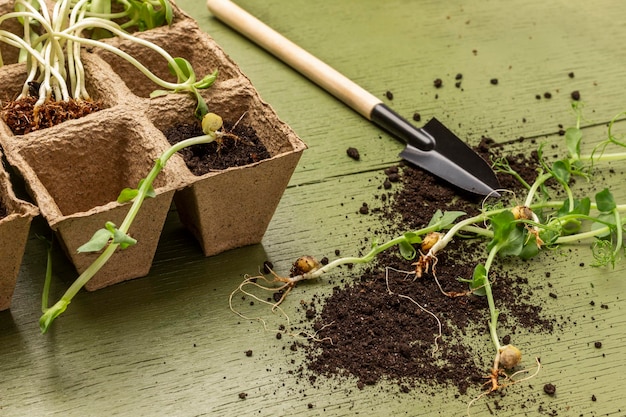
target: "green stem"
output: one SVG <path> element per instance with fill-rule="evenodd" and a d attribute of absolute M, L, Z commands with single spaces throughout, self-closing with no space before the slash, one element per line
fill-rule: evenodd
<path fill-rule="evenodd" d="M 361 257 L 346 257 L 337 259 L 318 269 L 312 273 L 306 278 L 316 278 L 328 271 L 336 267 L 347 264 L 368 263 L 374 259 L 376 255 L 385 251 L 392 247 L 400 244 L 406 240 L 406 236 L 402 235 L 395 238 L 383 244 L 374 247 L 365 255 Z M 415 235 L 422 235 L 439 230 L 440 226 L 436 224 L 431 226 L 414 231 Z"/>
<path fill-rule="evenodd" d="M 497 352 L 499 352 L 501 347 L 498 335 L 497 334 L 497 323 L 499 315 L 499 312 L 495 306 L 491 285 L 489 278 L 489 270 L 494 259 L 500 248 L 498 245 L 492 248 L 485 263 L 486 276 L 484 286 L 485 294 L 487 298 L 490 315 L 489 328 L 491 339 Z"/>
<path fill-rule="evenodd" d="M 51 281 L 52 275 L 52 247 L 51 242 L 46 241 L 47 247 L 47 260 L 45 278 L 43 291 L 42 296 L 42 314 L 48 309 L 48 299 Z"/>
<path fill-rule="evenodd" d="M 626 152 L 616 152 L 618 153 L 600 154 L 602 155 L 588 154 L 581 155 L 576 159 L 583 161 L 590 160 L 594 163 L 599 162 L 605 162 L 620 161 L 626 159 Z"/>
<path fill-rule="evenodd" d="M 614 209 L 613 212 L 615 218 L 616 232 L 616 241 L 614 251 L 614 256 L 617 256 L 622 247 L 623 237 L 623 231 L 621 215 L 617 209 Z"/>
<path fill-rule="evenodd" d="M 71 34 L 77 31 L 88 28 L 100 27 L 110 31 L 120 38 L 126 39 L 153 50 L 163 57 L 174 70 L 179 78 L 185 78 L 176 64 L 173 57 L 162 48 L 155 44 L 137 37 L 133 36 L 122 30 L 116 25 L 110 22 L 95 18 L 85 18 L 63 31 L 58 33 L 57 35 L 66 39 L 86 45 L 99 47 L 117 55 L 121 57 L 133 65 L 152 81 L 163 88 L 173 90 L 190 86 L 196 81 L 190 77 L 185 83 L 172 83 L 165 81 L 153 74 L 150 70 L 129 54 L 113 46 L 103 42 L 91 39 L 79 37 Z"/>
<path fill-rule="evenodd" d="M 530 207 L 539 188 L 546 181 L 554 176 L 550 173 L 546 173 L 539 176 L 532 185 L 528 193 L 525 201 L 523 205 L 527 207 Z"/>
<path fill-rule="evenodd" d="M 188 139 L 175 144 L 162 154 L 155 162 L 155 164 L 148 175 L 142 183 L 134 200 L 119 229 L 122 232 L 127 233 L 151 187 L 153 182 L 172 155 L 184 148 L 192 145 L 209 143 L 216 139 L 220 132 L 213 133 Z M 50 308 L 44 308 L 44 312 L 39 321 L 40 326 L 42 333 L 45 333 L 56 317 L 63 313 L 73 298 L 83 287 L 108 261 L 113 255 L 119 246 L 117 243 L 109 242 L 105 249 L 96 259 L 76 280 L 66 291 L 58 302 Z M 47 306 L 47 295 L 45 303 Z"/>

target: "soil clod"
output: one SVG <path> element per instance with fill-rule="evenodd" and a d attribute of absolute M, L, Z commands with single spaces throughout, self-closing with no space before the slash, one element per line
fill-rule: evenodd
<path fill-rule="evenodd" d="M 356 161 L 359 161 L 360 159 L 360 155 L 358 149 L 353 147 L 349 147 L 346 152 L 348 156 L 352 159 Z"/>
<path fill-rule="evenodd" d="M 550 383 L 544 385 L 543 389 L 545 393 L 552 396 L 555 395 L 556 391 L 556 386 Z"/>

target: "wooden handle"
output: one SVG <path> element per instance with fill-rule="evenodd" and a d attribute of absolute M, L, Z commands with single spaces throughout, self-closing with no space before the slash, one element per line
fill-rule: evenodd
<path fill-rule="evenodd" d="M 284 37 L 229 0 L 207 0 L 207 7 L 216 17 L 286 63 L 366 118 L 371 120 L 371 110 L 382 101 L 334 69 Z"/>

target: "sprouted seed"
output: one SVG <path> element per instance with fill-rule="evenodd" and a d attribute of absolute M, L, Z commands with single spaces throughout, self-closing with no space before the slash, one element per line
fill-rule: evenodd
<path fill-rule="evenodd" d="M 449 297 L 486 296 L 488 306 L 487 321 L 491 341 L 495 352 L 487 377 L 486 389 L 468 404 L 468 412 L 473 403 L 490 393 L 536 376 L 542 367 L 538 359 L 533 373 L 528 369 L 507 373 L 522 364 L 522 353 L 517 347 L 510 344 L 501 345 L 498 333 L 499 311 L 491 288 L 498 281 L 490 272 L 492 265 L 500 257 L 534 258 L 543 250 L 570 243 L 591 242 L 596 267 L 614 265 L 624 250 L 622 244 L 626 204 L 618 204 L 610 191 L 606 188 L 592 196 L 576 196 L 572 187 L 575 177 L 593 180 L 592 168 L 600 162 L 626 159 L 625 152 L 608 153 L 607 149 L 611 144 L 623 148 L 626 144 L 611 131 L 613 124 L 609 124 L 609 139 L 596 147 L 591 155 L 580 155 L 580 145 L 583 135 L 580 127 L 582 103 L 576 102 L 571 105 L 577 113 L 576 127 L 569 128 L 564 135 L 567 147 L 567 156 L 555 161 L 543 158 L 541 146 L 538 151 L 538 174 L 532 184 L 526 183 L 504 158 L 494 161 L 494 169 L 503 175 L 510 175 L 520 183 L 526 194 L 522 204 L 510 204 L 506 202 L 490 207 L 484 205 L 479 214 L 468 218 L 464 212 L 437 212 L 426 227 L 399 235 L 383 244 L 376 242 L 365 256 L 340 258 L 322 266 L 306 257 L 297 260 L 289 278 L 276 275 L 274 281 L 278 287 L 287 290 L 273 308 L 277 307 L 300 280 L 317 278 L 341 265 L 370 262 L 381 252 L 396 247 L 404 259 L 412 262 L 415 270 L 407 273 L 419 278 L 431 274 L 442 293 Z M 477 245 L 482 238 L 485 244 L 486 259 L 476 265 L 472 278 L 458 278 L 469 285 L 467 292 L 444 292 L 436 276 L 437 255 L 457 236 L 476 238 Z M 243 283 L 231 295 L 243 289 Z M 522 378 L 517 377 L 526 373 L 532 373 Z M 549 180 L 553 185 L 547 186 Z"/>

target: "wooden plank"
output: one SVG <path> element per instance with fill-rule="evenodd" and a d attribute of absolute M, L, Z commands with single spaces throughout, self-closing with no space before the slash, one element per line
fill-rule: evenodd
<path fill-rule="evenodd" d="M 286 272 L 290 262 L 303 253 L 332 256 L 335 248 L 347 255 L 361 247 L 363 237 L 374 236 L 375 218 L 356 214 L 361 200 L 379 192 L 375 173 L 362 173 L 288 189 L 264 243 L 205 259 L 172 214 L 150 276 L 91 293 L 81 293 L 48 335 L 40 336 L 36 328 L 37 300 L 25 298 L 39 293 L 43 252 L 37 239 L 30 240 L 29 279 L 21 281 L 18 289 L 13 328 L 3 328 L 1 335 L 3 374 L 11 377 L 1 383 L 4 415 L 37 414 L 170 414 L 254 415 L 353 415 L 358 412 L 378 414 L 393 412 L 429 416 L 436 405 L 443 415 L 456 415 L 465 408 L 468 396 L 454 397 L 452 390 L 427 388 L 401 395 L 385 384 L 359 391 L 352 380 L 322 381 L 313 387 L 294 372 L 302 362 L 302 354 L 289 350 L 292 338 L 275 339 L 274 333 L 283 320 L 258 304 L 249 307 L 249 298 L 235 304 L 242 312 L 267 318 L 270 331 L 265 331 L 260 323 L 241 319 L 228 310 L 227 298 L 245 273 L 254 274 L 265 259 L 272 259 L 278 272 Z M 511 269 L 528 269 L 529 285 L 544 288 L 537 293 L 549 302 L 543 307 L 557 315 L 563 313 L 563 328 L 552 335 L 536 334 L 516 335 L 525 353 L 540 356 L 545 368 L 536 380 L 508 388 L 498 415 L 520 415 L 519 403 L 527 403 L 530 399 L 563 415 L 572 412 L 616 413 L 617 403 L 611 401 L 624 377 L 619 368 L 608 364 L 623 356 L 622 345 L 626 328 L 622 312 L 624 304 L 622 270 L 609 271 L 579 266 L 576 260 L 590 256 L 586 246 L 559 250 L 528 265 L 514 262 Z M 284 307 L 294 321 L 302 319 L 299 302 L 327 292 L 342 279 L 354 279 L 358 272 L 344 271 L 296 288 Z M 548 382 L 558 385 L 559 395 L 546 399 L 541 387 Z M 475 407 L 474 415 L 489 415 L 484 403 Z M 548 264 L 551 274 L 549 289 L 544 281 Z M 545 296 L 546 291 L 557 292 L 558 300 Z M 601 351 L 593 347 L 594 341 L 604 342 Z M 489 344 L 487 336 L 473 343 Z M 241 392 L 248 393 L 246 401 L 239 398 Z M 591 403 L 591 394 L 602 400 Z M 252 349 L 252 358 L 243 352 Z M 328 193 L 329 188 L 343 193 Z"/>
<path fill-rule="evenodd" d="M 378 217 L 356 213 L 364 201 L 376 208 L 384 168 L 395 162 L 401 146 L 293 72 L 209 17 L 203 3 L 185 0 L 180 3 L 231 54 L 283 119 L 290 123 L 309 145 L 262 243 L 206 259 L 171 211 L 150 276 L 91 293 L 81 292 L 48 334 L 40 336 L 37 324 L 45 265 L 45 246 L 33 235 L 50 233 L 39 219 L 34 226 L 11 312 L 0 312 L 0 411 L 3 416 L 42 415 L 260 415 L 342 416 L 363 415 L 464 415 L 466 404 L 481 387 L 462 397 L 446 387 L 423 387 L 404 395 L 386 382 L 360 391 L 353 380 L 318 380 L 315 387 L 297 374 L 304 353 L 288 349 L 294 338 L 275 339 L 275 330 L 285 320 L 249 298 L 235 297 L 237 310 L 267 319 L 269 331 L 256 321 L 245 320 L 230 312 L 227 299 L 246 274 L 255 274 L 264 260 L 270 259 L 279 273 L 287 273 L 290 263 L 302 254 L 333 257 L 336 248 L 344 255 L 356 253 L 374 237 L 385 238 Z M 404 114 L 436 115 L 473 144 L 485 133 L 504 143 L 523 135 L 551 145 L 563 142 L 554 132 L 575 122 L 567 96 L 572 88 L 580 89 L 586 104 L 585 134 L 594 145 L 605 136 L 605 123 L 622 108 L 621 85 L 625 52 L 616 47 L 624 11 L 611 1 L 525 2 L 514 0 L 504 5 L 487 2 L 386 1 L 324 2 L 273 0 L 258 2 L 243 0 L 239 3 L 376 94 L 394 91 L 393 107 Z M 472 408 L 474 416 L 496 415 L 623 415 L 626 409 L 621 391 L 626 379 L 619 365 L 626 359 L 623 263 L 614 270 L 590 268 L 587 244 L 554 251 L 530 263 L 511 262 L 512 271 L 524 271 L 550 314 L 562 324 L 554 334 L 515 335 L 527 357 L 540 356 L 544 367 L 536 379 L 507 388 L 505 397 L 491 397 Z M 296 288 L 283 307 L 295 322 L 303 318 L 299 303 L 358 276 L 358 270 L 342 270 Z M 76 275 L 61 253 L 55 252 L 54 299 Z M 601 172 L 619 200 L 626 200 L 622 163 L 613 163 L 616 174 Z M 347 146 L 358 146 L 363 157 L 359 163 L 344 156 Z M 549 398 L 541 389 L 546 382 L 557 385 L 557 395 Z M 456 72 L 463 73 L 463 92 L 451 84 Z M 528 143 L 509 143 L 510 152 L 528 151 Z M 487 334 L 471 341 L 490 350 Z M 535 93 L 553 92 L 552 100 L 535 100 Z M 444 77 L 444 89 L 435 90 L 431 80 Z M 499 77 L 498 86 L 489 84 L 490 77 Z"/>
<path fill-rule="evenodd" d="M 410 119 L 417 110 L 425 119 L 437 116 L 461 137 L 475 145 L 484 134 L 498 141 L 557 133 L 560 124 L 571 124 L 570 93 L 579 89 L 587 110 L 586 124 L 602 122 L 623 110 L 621 69 L 626 62 L 626 53 L 615 48 L 615 41 L 624 37 L 619 25 L 611 24 L 626 14 L 610 0 L 598 2 L 548 2 L 515 0 L 502 7 L 486 2 L 453 2 L 422 1 L 418 3 L 395 1 L 361 3 L 358 8 L 339 2 L 322 6 L 302 0 L 288 3 L 278 0 L 261 3 L 245 0 L 237 3 L 293 41 L 382 98 L 387 90 L 395 94 L 390 106 Z M 203 9 L 203 3 L 182 1 L 180 5 L 197 17 L 202 28 L 212 35 L 239 64 L 265 98 L 311 147 L 294 179 L 318 177 L 312 166 L 329 154 L 314 155 L 318 149 L 328 149 L 325 143 L 333 138 L 352 138 L 351 143 L 342 143 L 330 149 L 342 153 L 356 142 L 375 167 L 396 157 L 398 147 L 384 146 L 375 127 L 364 127 L 360 117 L 273 58 L 212 18 Z M 332 169 L 348 173 L 351 168 L 347 160 Z M 454 88 L 455 76 L 463 73 L 462 89 Z M 443 79 L 444 87 L 436 90 L 432 81 L 437 78 Z M 535 99 L 547 92 L 552 94 L 552 99 Z M 496 87 L 489 82 L 492 78 L 499 79 Z"/>

